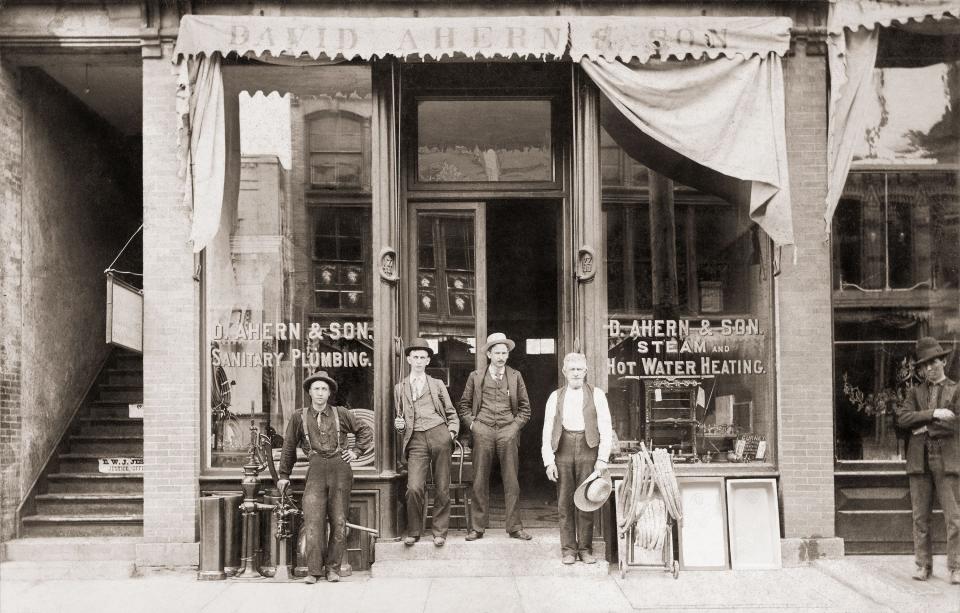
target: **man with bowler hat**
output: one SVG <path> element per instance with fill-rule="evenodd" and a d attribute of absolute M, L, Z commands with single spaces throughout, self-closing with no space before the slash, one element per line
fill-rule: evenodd
<path fill-rule="evenodd" d="M 519 511 L 518 454 L 520 431 L 530 418 L 530 404 L 525 384 L 520 373 L 506 365 L 509 354 L 516 344 L 502 333 L 494 333 L 489 335 L 482 349 L 489 360 L 489 367 L 471 372 L 458 406 L 460 417 L 472 433 L 474 479 L 471 506 L 471 526 L 465 540 L 472 541 L 482 538 L 488 522 L 489 480 L 494 455 L 498 456 L 504 492 L 506 511 L 505 527 L 510 537 L 525 540 L 533 538 L 523 529 Z"/>
<path fill-rule="evenodd" d="M 427 375 L 425 371 L 434 352 L 425 339 L 413 340 L 404 350 L 411 374 L 395 386 L 394 392 L 400 403 L 402 416 L 395 418 L 395 428 L 402 433 L 402 452 L 407 461 L 408 477 L 406 498 L 407 520 L 407 532 L 403 545 L 413 546 L 420 538 L 423 521 L 427 478 L 432 466 L 436 494 L 432 524 L 433 543 L 439 548 L 445 544 L 450 518 L 450 502 L 449 495 L 452 443 L 459 431 L 459 419 L 443 382 Z"/>
<path fill-rule="evenodd" d="M 956 418 L 960 410 L 960 387 L 945 376 L 946 357 L 951 351 L 943 349 L 936 339 L 924 336 L 917 343 L 916 367 L 925 375 L 925 381 L 909 390 L 904 402 L 895 409 L 899 426 L 912 430 L 908 443 L 906 470 L 909 480 L 911 498 L 916 569 L 912 578 L 925 582 L 932 575 L 932 559 L 930 525 L 935 488 L 943 513 L 947 537 L 947 562 L 951 583 L 960 585 L 960 419 Z"/>
<path fill-rule="evenodd" d="M 360 456 L 370 450 L 373 444 L 373 431 L 368 425 L 355 418 L 347 408 L 332 405 L 331 400 L 336 394 L 339 385 L 324 371 L 318 371 L 304 379 L 303 388 L 310 398 L 310 405 L 292 414 L 286 428 L 280 463 L 278 488 L 282 491 L 289 487 L 289 477 L 296 459 L 296 449 L 299 445 L 309 458 L 309 462 L 302 502 L 308 575 L 305 583 L 314 583 L 324 574 L 328 582 L 339 582 L 342 558 L 345 548 L 346 510 L 352 488 L 353 478 L 351 463 L 358 457 L 358 453 L 347 447 L 347 433 L 353 433 Z M 325 549 L 322 542 L 325 521 L 329 521 L 329 538 Z"/>
<path fill-rule="evenodd" d="M 578 557 L 586 564 L 597 563 L 592 551 L 593 537 L 593 510 L 602 506 L 603 500 L 594 508 L 595 501 L 585 498 L 575 507 L 575 490 L 580 491 L 581 499 L 590 482 L 606 469 L 612 442 L 612 420 L 604 391 L 585 382 L 587 367 L 586 357 L 580 353 L 569 353 L 564 357 L 562 371 L 567 384 L 551 394 L 546 403 L 542 436 L 541 454 L 548 479 L 558 483 L 558 503 L 562 564 L 573 564 Z"/>

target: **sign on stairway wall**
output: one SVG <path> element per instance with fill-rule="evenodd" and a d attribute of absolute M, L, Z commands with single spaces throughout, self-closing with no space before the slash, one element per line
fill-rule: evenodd
<path fill-rule="evenodd" d="M 99 473 L 143 473 L 143 457 L 113 457 L 111 458 L 99 458 Z"/>
<path fill-rule="evenodd" d="M 143 337 L 143 296 L 141 291 L 119 280 L 111 274 L 107 274 L 106 319 L 106 342 L 133 350 L 142 353 Z"/>

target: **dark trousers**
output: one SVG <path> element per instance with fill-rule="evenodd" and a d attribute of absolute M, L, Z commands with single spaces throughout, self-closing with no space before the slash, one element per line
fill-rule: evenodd
<path fill-rule="evenodd" d="M 432 523 L 432 532 L 435 537 L 439 536 L 446 537 L 449 525 L 450 513 L 450 500 L 449 495 L 452 440 L 446 424 L 442 424 L 425 431 L 414 431 L 407 447 L 408 480 L 406 497 L 407 513 L 407 536 L 421 536 L 425 514 L 426 485 L 431 467 L 436 491 Z"/>
<path fill-rule="evenodd" d="M 339 573 L 343 554 L 345 549 L 346 518 L 345 514 L 353 483 L 353 472 L 349 464 L 338 455 L 331 458 L 325 458 L 318 454 L 311 456 L 302 500 L 303 508 L 307 564 L 309 575 L 324 575 L 325 568 Z M 330 526 L 328 542 L 324 548 L 323 537 L 327 520 Z"/>
<path fill-rule="evenodd" d="M 932 567 L 932 553 L 930 531 L 930 519 L 933 507 L 933 490 L 936 490 L 945 521 L 947 540 L 947 567 L 952 570 L 960 570 L 960 477 L 955 474 L 946 474 L 940 449 L 936 442 L 928 440 L 925 445 L 925 472 L 921 474 L 909 474 L 909 480 L 913 521 L 913 534 L 916 564 L 921 567 Z"/>
<path fill-rule="evenodd" d="M 574 493 L 578 486 L 593 472 L 599 449 L 588 447 L 584 433 L 563 430 L 555 457 L 555 462 L 558 473 L 558 505 L 560 529 L 561 551 L 562 555 L 575 555 L 580 551 L 592 552 L 594 514 L 581 511 L 574 505 Z"/>
<path fill-rule="evenodd" d="M 488 526 L 489 481 L 494 455 L 499 458 L 506 507 L 505 528 L 508 533 L 517 531 L 523 528 L 518 507 L 519 498 L 518 467 L 518 446 L 519 430 L 513 425 L 498 428 L 486 425 L 478 421 L 474 421 L 472 430 L 473 438 L 473 466 L 474 470 L 473 497 L 471 502 L 472 530 L 483 532 Z"/>

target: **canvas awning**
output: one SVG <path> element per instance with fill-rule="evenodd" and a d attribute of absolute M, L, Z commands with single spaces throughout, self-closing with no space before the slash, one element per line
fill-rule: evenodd
<path fill-rule="evenodd" d="M 617 141 L 648 143 L 662 153 L 643 160 L 660 173 L 748 206 L 752 218 L 779 244 L 793 243 L 785 141 L 784 100 L 781 58 L 789 48 L 791 19 L 776 17 L 587 17 L 327 18 L 188 15 L 182 19 L 174 57 L 180 68 L 182 144 L 190 143 L 184 173 L 193 172 L 192 189 L 186 191 L 194 209 L 192 240 L 195 251 L 200 251 L 216 233 L 224 203 L 236 196 L 239 173 L 235 118 L 229 110 L 234 96 L 224 92 L 222 58 L 234 54 L 274 62 L 308 57 L 320 61 L 393 57 L 412 59 L 474 58 L 571 59 L 580 63 L 605 97 L 607 113 L 616 113 Z"/>
<path fill-rule="evenodd" d="M 851 165 L 855 148 L 864 128 L 864 108 L 868 104 L 873 85 L 873 72 L 877 62 L 880 27 L 896 27 L 932 34 L 960 34 L 960 0 L 832 0 L 829 7 L 828 22 L 828 58 L 830 74 L 830 92 L 828 126 L 828 190 L 825 206 L 824 217 L 828 232 L 835 211 L 841 197 Z"/>

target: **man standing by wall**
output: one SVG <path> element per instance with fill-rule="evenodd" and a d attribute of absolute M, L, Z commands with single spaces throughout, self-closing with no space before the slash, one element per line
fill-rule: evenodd
<path fill-rule="evenodd" d="M 505 527 L 510 537 L 525 540 L 533 538 L 523 529 L 519 511 L 518 452 L 520 430 L 530 420 L 530 404 L 525 384 L 520 373 L 506 365 L 507 359 L 516 344 L 502 333 L 489 334 L 483 349 L 489 361 L 489 368 L 471 372 L 458 407 L 460 416 L 473 434 L 473 466 L 474 470 L 473 497 L 471 503 L 471 528 L 465 538 L 469 542 L 483 537 L 488 522 L 489 480 L 494 453 L 499 459 L 504 492 L 506 516 Z"/>
<path fill-rule="evenodd" d="M 440 547 L 445 544 L 450 518 L 450 502 L 449 495 L 452 442 L 459 432 L 459 420 L 444 383 L 427 375 L 425 371 L 434 352 L 425 340 L 417 338 L 405 350 L 406 359 L 410 367 L 410 377 L 396 385 L 394 392 L 400 400 L 403 415 L 395 420 L 395 428 L 403 435 L 402 452 L 407 461 L 408 477 L 406 498 L 407 516 L 407 534 L 403 541 L 406 546 L 412 546 L 419 540 L 423 523 L 427 476 L 432 466 L 436 493 L 432 526 L 434 545 Z"/>
<path fill-rule="evenodd" d="M 304 380 L 303 387 L 310 397 L 311 404 L 292 415 L 287 425 L 280 461 L 278 489 L 283 490 L 289 487 L 289 477 L 296 460 L 296 449 L 299 445 L 310 459 L 302 501 L 308 572 L 306 583 L 315 583 L 318 577 L 325 575 L 328 582 L 339 582 L 342 558 L 345 548 L 346 510 L 352 488 L 353 474 L 350 462 L 356 460 L 358 454 L 346 446 L 348 433 L 354 433 L 357 448 L 362 455 L 373 446 L 373 433 L 370 427 L 354 417 L 347 408 L 332 405 L 329 401 L 337 392 L 338 384 L 323 371 L 318 371 Z M 324 533 L 324 524 L 328 519 L 330 526 L 329 539 L 324 552 L 321 540 Z"/>
<path fill-rule="evenodd" d="M 541 454 L 548 479 L 558 483 L 558 504 L 560 527 L 562 563 L 573 564 L 578 556 L 584 563 L 593 564 L 597 561 L 592 552 L 593 532 L 593 514 L 576 509 L 574 502 L 574 492 L 592 473 L 605 470 L 612 444 L 612 422 L 604 391 L 586 383 L 587 361 L 582 353 L 570 353 L 565 356 L 562 369 L 566 382 L 565 386 L 553 392 L 547 400 L 543 425 Z"/>
<path fill-rule="evenodd" d="M 917 342 L 916 367 L 925 374 L 926 380 L 910 390 L 904 403 L 898 406 L 896 412 L 899 426 L 912 430 L 907 449 L 906 471 L 909 479 L 913 519 L 913 534 L 917 569 L 912 578 L 925 582 L 932 575 L 932 559 L 930 523 L 935 488 L 943 512 L 947 537 L 947 560 L 951 583 L 960 585 L 960 421 L 956 415 L 960 410 L 960 387 L 945 376 L 946 357 L 951 351 L 944 350 L 934 338 L 924 337 Z"/>

